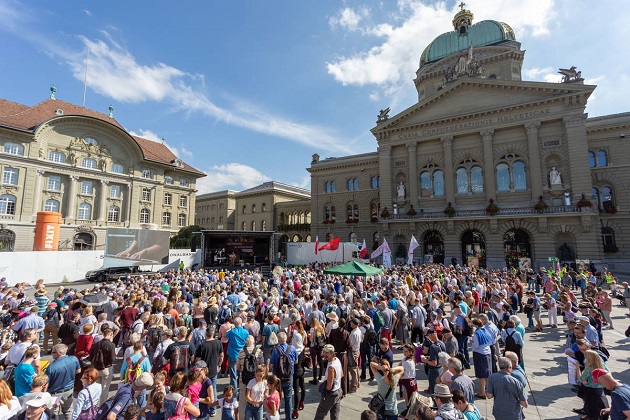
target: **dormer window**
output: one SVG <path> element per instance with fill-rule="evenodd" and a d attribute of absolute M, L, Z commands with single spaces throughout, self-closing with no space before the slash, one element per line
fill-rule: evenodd
<path fill-rule="evenodd" d="M 179 167 L 183 166 L 182 165 L 182 162 L 178 159 L 176 159 L 171 162 L 174 166 Z"/>
<path fill-rule="evenodd" d="M 56 115 L 63 115 L 63 110 L 59 109 L 58 108 L 55 112 Z"/>
<path fill-rule="evenodd" d="M 97 146 L 98 145 L 97 141 L 93 138 L 90 138 L 88 137 L 84 139 L 85 143 L 89 145 Z"/>

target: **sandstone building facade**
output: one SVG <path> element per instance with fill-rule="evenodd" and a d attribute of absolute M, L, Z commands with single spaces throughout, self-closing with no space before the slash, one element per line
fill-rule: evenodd
<path fill-rule="evenodd" d="M 59 250 L 104 249 L 106 227 L 155 227 L 173 232 L 192 223 L 194 217 L 196 180 L 206 175 L 177 158 L 165 145 L 129 134 L 113 117 L 112 106 L 108 115 L 56 99 L 53 88 L 51 98 L 30 107 L 0 98 L 0 167 L 3 176 L 0 191 L 0 251 L 28 251 L 33 249 L 34 229 L 37 211 L 59 211 L 63 219 L 60 235 Z"/>
<path fill-rule="evenodd" d="M 414 84 L 418 95 L 417 103 L 393 116 L 389 116 L 389 109 L 382 111 L 372 132 L 378 143 L 377 152 L 322 160 L 315 154 L 308 170 L 311 175 L 312 235 L 322 238 L 331 233 L 345 241 L 366 242 L 374 247 L 386 237 L 395 258 L 406 260 L 407 248 L 413 234 L 420 244 L 414 255 L 417 261 L 462 262 L 494 268 L 523 265 L 548 266 L 550 256 L 569 262 L 580 260 L 603 262 L 613 271 L 630 272 L 630 183 L 630 166 L 620 158 L 630 152 L 626 134 L 630 136 L 630 113 L 588 118 L 585 107 L 596 86 L 586 85 L 576 68 L 565 69 L 562 83 L 522 81 L 521 70 L 525 53 L 508 24 L 489 20 L 473 24 L 473 13 L 462 9 L 453 20 L 453 30 L 437 37 L 422 53 Z"/>

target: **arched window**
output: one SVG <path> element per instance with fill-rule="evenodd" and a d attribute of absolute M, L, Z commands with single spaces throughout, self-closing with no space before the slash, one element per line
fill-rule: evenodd
<path fill-rule="evenodd" d="M 256 213 L 256 205 L 254 204 L 252 204 L 252 213 Z"/>
<path fill-rule="evenodd" d="M 588 152 L 589 167 L 592 168 L 596 167 L 596 164 L 595 153 L 591 151 Z"/>
<path fill-rule="evenodd" d="M 358 179 L 356 178 L 352 179 L 349 179 L 347 182 L 347 190 L 350 191 L 357 191 L 358 189 Z"/>
<path fill-rule="evenodd" d="M 15 215 L 16 197 L 12 195 L 5 194 L 0 196 L 0 214 L 5 215 Z"/>
<path fill-rule="evenodd" d="M 116 173 L 122 174 L 123 172 L 123 166 L 119 164 L 112 164 L 111 167 L 111 172 Z"/>
<path fill-rule="evenodd" d="M 354 220 L 358 222 L 359 220 L 359 208 L 358 204 L 355 204 L 353 207 L 353 216 Z"/>
<path fill-rule="evenodd" d="M 187 218 L 186 214 L 182 213 L 181 212 L 178 216 L 178 227 L 182 227 L 186 226 Z"/>
<path fill-rule="evenodd" d="M 52 162 L 60 163 L 64 163 L 65 161 L 65 156 L 62 152 L 54 151 L 50 151 L 48 160 Z"/>
<path fill-rule="evenodd" d="M 331 192 L 330 189 L 330 183 L 328 180 L 326 183 L 325 181 L 325 186 L 324 191 L 325 193 L 329 193 Z"/>
<path fill-rule="evenodd" d="M 251 223 L 251 231 L 255 231 L 256 229 L 256 223 L 257 222 L 253 221 Z"/>
<path fill-rule="evenodd" d="M 423 171 L 420 176 L 420 180 L 421 196 L 430 196 L 431 194 L 431 174 L 427 171 Z"/>
<path fill-rule="evenodd" d="M 527 190 L 526 174 L 525 169 L 525 163 L 521 161 L 515 161 L 512 167 L 512 172 L 514 183 L 514 189 L 517 191 L 523 191 Z"/>
<path fill-rule="evenodd" d="M 286 222 L 285 218 L 285 214 L 286 213 L 282 212 L 280 214 L 279 224 L 285 224 Z"/>
<path fill-rule="evenodd" d="M 83 158 L 82 161 L 82 166 L 83 168 L 92 169 L 96 169 L 97 167 L 97 162 L 95 159 L 89 158 Z"/>
<path fill-rule="evenodd" d="M 242 231 L 246 231 L 247 230 L 246 227 L 246 222 L 242 222 Z"/>
<path fill-rule="evenodd" d="M 266 231 L 266 220 L 262 220 L 261 223 L 261 231 Z"/>
<path fill-rule="evenodd" d="M 468 194 L 469 187 L 467 170 L 464 168 L 459 168 L 456 172 L 456 176 L 457 194 Z"/>
<path fill-rule="evenodd" d="M 376 202 L 372 202 L 370 205 L 370 217 L 373 218 L 378 218 L 378 216 L 379 204 Z"/>
<path fill-rule="evenodd" d="M 143 208 L 140 212 L 140 223 L 150 223 L 150 213 L 149 209 Z"/>
<path fill-rule="evenodd" d="M 330 184 L 330 192 L 335 192 L 336 190 L 336 186 L 335 181 L 331 181 Z"/>
<path fill-rule="evenodd" d="M 120 208 L 117 206 L 113 205 L 108 208 L 107 219 L 108 222 L 119 222 L 120 220 Z"/>
<path fill-rule="evenodd" d="M 509 169 L 508 165 L 504 163 L 499 163 L 496 168 L 496 174 L 497 190 L 502 192 L 505 191 L 510 191 L 510 178 Z"/>
<path fill-rule="evenodd" d="M 98 145 L 97 141 L 93 138 L 90 138 L 88 137 L 84 139 L 85 143 L 91 145 L 96 146 Z"/>
<path fill-rule="evenodd" d="M 21 157 L 24 153 L 24 147 L 21 145 L 14 143 L 6 143 L 4 146 L 4 153 L 15 155 L 20 155 Z"/>
<path fill-rule="evenodd" d="M 432 163 L 431 163 L 424 166 L 421 171 L 420 178 L 420 193 L 421 197 L 435 197 L 444 195 L 444 176 L 443 172 L 439 167 Z"/>
<path fill-rule="evenodd" d="M 600 193 L 601 204 L 602 208 L 606 211 L 610 211 L 614 209 L 613 195 L 613 191 L 611 187 L 606 186 L 601 188 Z"/>
<path fill-rule="evenodd" d="M 6 229 L 0 229 L 0 252 L 10 252 L 14 250 L 15 237 L 15 233 L 13 231 Z"/>
<path fill-rule="evenodd" d="M 262 203 L 261 210 L 263 212 L 267 211 L 266 210 L 266 203 Z"/>
<path fill-rule="evenodd" d="M 527 189 L 526 169 L 524 161 L 519 160 L 517 155 L 510 153 L 501 158 L 503 161 L 497 164 L 496 169 L 496 175 L 497 191 L 501 192 L 518 191 L 526 191 Z"/>
<path fill-rule="evenodd" d="M 294 234 L 292 238 L 292 242 L 301 242 L 302 239 L 300 235 L 298 234 Z"/>
<path fill-rule="evenodd" d="M 608 165 L 607 158 L 607 152 L 604 150 L 599 150 L 597 153 L 597 166 L 600 167 L 604 167 Z"/>
<path fill-rule="evenodd" d="M 324 221 L 330 222 L 331 221 L 335 221 L 336 219 L 336 211 L 335 206 L 331 205 L 326 205 L 324 211 Z"/>
<path fill-rule="evenodd" d="M 375 177 L 371 177 L 371 188 L 374 189 L 380 188 L 380 176 L 373 176 Z"/>
<path fill-rule="evenodd" d="M 470 175 L 471 193 L 483 193 L 483 178 L 482 171 L 481 167 L 477 166 L 473 166 L 470 170 Z"/>
<path fill-rule="evenodd" d="M 47 200 L 46 201 L 44 207 L 44 211 L 48 211 L 59 212 L 59 201 L 51 199 Z"/>
<path fill-rule="evenodd" d="M 243 205 L 242 208 L 242 214 L 246 214 L 246 205 Z"/>
<path fill-rule="evenodd" d="M 435 197 L 444 196 L 444 174 L 442 170 L 436 170 L 433 174 L 433 194 Z"/>
<path fill-rule="evenodd" d="M 91 204 L 87 203 L 81 203 L 79 206 L 77 216 L 77 220 L 83 220 L 81 221 L 90 220 L 91 218 L 91 214 L 92 208 Z"/>

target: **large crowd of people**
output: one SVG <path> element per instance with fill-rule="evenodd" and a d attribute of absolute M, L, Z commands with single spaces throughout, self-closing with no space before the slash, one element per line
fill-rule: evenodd
<path fill-rule="evenodd" d="M 338 419 L 345 396 L 371 386 L 373 397 L 360 414 L 362 419 L 400 419 L 481 420 L 475 400 L 492 399 L 494 419 L 518 420 L 524 418 L 523 410 L 528 406 L 527 378 L 523 355 L 527 335 L 567 325 L 565 346 L 575 392 L 585 402 L 573 410 L 585 419 L 630 419 L 630 388 L 614 379 L 606 364 L 609 356 L 601 330 L 612 327 L 612 297 L 621 292 L 608 272 L 601 278 L 566 267 L 553 271 L 486 270 L 481 268 L 439 265 L 397 266 L 367 278 L 324 274 L 324 265 L 315 263 L 308 267 L 276 268 L 268 278 L 255 271 L 183 270 L 102 284 L 82 290 L 66 285 L 49 291 L 42 279 L 33 286 L 0 284 L 1 327 L 0 419 L 24 418 L 34 420 L 208 419 L 220 413 L 221 419 L 299 419 L 309 392 L 319 395 L 315 419 Z M 216 385 L 224 377 L 228 385 Z"/>

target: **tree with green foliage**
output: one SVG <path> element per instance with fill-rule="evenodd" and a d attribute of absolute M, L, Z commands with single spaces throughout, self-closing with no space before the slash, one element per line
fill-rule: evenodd
<path fill-rule="evenodd" d="M 191 239 L 194 232 L 199 232 L 203 230 L 202 226 L 192 225 L 180 229 L 177 234 L 170 238 L 170 249 L 179 249 L 190 248 L 191 244 Z"/>

